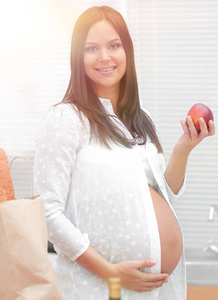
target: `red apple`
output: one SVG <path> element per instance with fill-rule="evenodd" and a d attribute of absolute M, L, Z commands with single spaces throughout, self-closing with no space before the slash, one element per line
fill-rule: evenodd
<path fill-rule="evenodd" d="M 203 117 L 207 125 L 210 120 L 214 120 L 213 115 L 213 114 L 210 108 L 205 105 L 201 103 L 196 103 L 198 104 L 193 105 L 188 113 L 189 117 L 190 115 L 196 128 L 198 132 L 200 132 L 199 119 L 201 117 Z"/>

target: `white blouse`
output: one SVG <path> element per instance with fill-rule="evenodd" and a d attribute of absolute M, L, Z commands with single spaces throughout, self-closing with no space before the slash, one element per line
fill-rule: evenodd
<path fill-rule="evenodd" d="M 47 220 L 49 240 L 55 245 L 58 257 L 54 264 L 65 300 L 108 300 L 108 287 L 106 282 L 78 263 L 76 259 L 91 245 L 110 262 L 115 263 L 123 260 L 142 259 L 156 259 L 157 263 L 154 267 L 143 270 L 147 272 L 160 273 L 161 260 L 160 253 L 160 242 L 156 218 L 145 172 L 145 168 L 148 163 L 156 183 L 156 188 L 168 202 L 177 199 L 182 193 L 183 187 L 178 195 L 174 195 L 167 185 L 163 175 L 165 166 L 162 154 L 158 154 L 154 145 L 149 142 L 145 145 L 136 145 L 131 149 L 112 143 L 110 150 L 93 137 L 90 141 L 90 125 L 85 115 L 79 116 L 76 108 L 69 104 L 61 104 L 50 109 L 44 119 L 39 133 L 36 140 L 36 148 L 34 168 L 35 194 L 41 194 L 44 199 Z M 138 293 L 122 288 L 122 300 L 157 300 L 186 300 L 186 289 L 184 259 L 182 254 L 179 264 L 171 275 L 168 282 L 161 288 L 151 292 L 143 293 Z M 126 136 L 131 139 L 131 135 L 125 127 L 114 114 L 110 100 L 100 99 L 113 120 Z"/>

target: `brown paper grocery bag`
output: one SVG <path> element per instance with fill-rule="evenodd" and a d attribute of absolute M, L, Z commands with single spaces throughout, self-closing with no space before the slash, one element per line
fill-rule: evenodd
<path fill-rule="evenodd" d="M 48 258 L 47 249 L 47 231 L 43 199 L 40 197 L 29 197 L 31 198 L 12 200 L 0 203 L 0 300 L 59 300 L 63 299 L 57 278 L 54 270 Z"/>

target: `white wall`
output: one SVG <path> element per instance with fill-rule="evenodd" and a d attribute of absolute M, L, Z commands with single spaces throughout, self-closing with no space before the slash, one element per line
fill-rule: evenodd
<path fill-rule="evenodd" d="M 10 161 L 15 156 L 26 156 L 33 162 L 34 152 L 34 141 L 40 122 L 49 106 L 61 101 L 68 84 L 70 70 L 69 65 L 71 36 L 74 24 L 81 12 L 93 5 L 109 5 L 120 11 L 126 20 L 134 42 L 139 85 L 142 105 L 151 112 L 159 131 L 165 152 L 165 157 L 167 162 L 174 145 L 182 132 L 179 120 L 185 117 L 190 107 L 197 102 L 202 102 L 212 108 L 216 120 L 218 113 L 218 9 L 218 0 L 192 0 L 187 1 L 179 0 L 160 1 L 141 0 L 123 1 L 53 0 L 12 0 L 1 3 L 0 12 L 0 147 L 5 149 Z M 210 205 L 218 202 L 218 140 L 216 136 L 204 141 L 191 155 L 187 171 L 187 186 L 186 193 L 175 207 L 184 231 L 186 247 L 195 247 L 201 249 L 210 237 L 215 237 L 218 244 L 218 218 L 210 224 L 207 220 Z M 24 159 L 14 162 L 12 173 L 17 197 L 30 195 L 31 175 L 30 169 Z"/>

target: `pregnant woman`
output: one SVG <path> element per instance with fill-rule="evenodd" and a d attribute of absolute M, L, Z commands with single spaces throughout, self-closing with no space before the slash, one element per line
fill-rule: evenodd
<path fill-rule="evenodd" d="M 108 300 L 107 278 L 114 276 L 120 277 L 122 285 L 122 300 L 165 300 L 186 300 L 186 290 L 182 234 L 178 222 L 171 205 L 183 192 L 185 171 L 189 154 L 194 147 L 207 136 L 214 135 L 214 123 L 210 121 L 208 130 L 204 121 L 200 119 L 201 131 L 198 135 L 191 118 L 181 122 L 184 133 L 175 146 L 167 167 L 165 168 L 161 146 L 156 133 L 155 127 L 150 117 L 140 106 L 134 61 L 133 46 L 127 27 L 121 15 L 110 7 L 92 7 L 83 13 L 76 23 L 72 39 L 71 58 L 71 76 L 69 85 L 63 101 L 48 111 L 36 141 L 35 170 L 35 191 L 44 197 L 49 239 L 55 246 L 58 256 L 54 266 L 58 276 L 65 300 Z"/>

